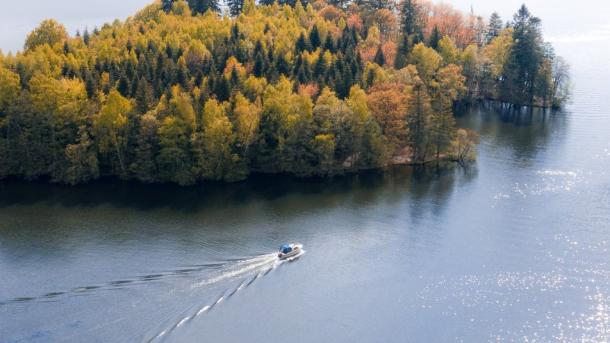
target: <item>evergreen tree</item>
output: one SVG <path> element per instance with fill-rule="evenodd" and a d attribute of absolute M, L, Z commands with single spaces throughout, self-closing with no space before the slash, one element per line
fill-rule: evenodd
<path fill-rule="evenodd" d="M 409 135 L 408 136 L 409 145 L 412 149 L 413 153 L 413 159 L 416 161 L 425 161 L 426 157 L 428 143 L 427 140 L 431 111 L 430 99 L 423 83 L 418 79 L 413 88 L 413 94 L 410 98 L 410 103 L 408 107 L 411 112 L 406 116 Z"/>
<path fill-rule="evenodd" d="M 309 40 L 311 47 L 312 50 L 316 50 L 317 48 L 321 46 L 321 40 L 317 25 L 313 25 L 313 26 L 309 34 Z"/>
<path fill-rule="evenodd" d="M 88 46 L 90 42 L 90 35 L 87 29 L 86 28 L 83 34 L 83 41 L 86 46 Z"/>
<path fill-rule="evenodd" d="M 323 50 L 330 51 L 331 53 L 335 53 L 336 51 L 335 44 L 331 35 L 332 34 L 327 34 L 324 44 Z"/>
<path fill-rule="evenodd" d="M 514 43 L 510 51 L 504 70 L 504 74 L 501 89 L 501 95 L 504 100 L 522 105 L 531 104 L 534 102 L 537 78 L 543 62 L 543 58 L 542 35 L 540 26 L 541 22 L 537 17 L 533 17 L 524 4 L 515 15 L 513 23 L 513 39 Z"/>
<path fill-rule="evenodd" d="M 154 96 L 152 88 L 144 78 L 140 78 L 137 84 L 137 88 L 135 92 L 136 108 L 137 112 L 141 114 L 147 113 L 153 104 L 154 100 Z"/>
<path fill-rule="evenodd" d="M 313 76 L 319 83 L 323 83 L 327 68 L 326 62 L 323 56 L 321 55 L 316 62 L 314 66 Z"/>
<path fill-rule="evenodd" d="M 136 145 L 134 159 L 133 163 L 129 166 L 131 171 L 139 181 L 148 183 L 157 181 L 158 170 L 155 158 L 159 152 L 159 138 L 157 134 L 160 124 L 156 117 L 150 114 L 146 114 L 140 120 L 139 130 L 136 140 Z"/>
<path fill-rule="evenodd" d="M 503 23 L 501 18 L 497 12 L 494 12 L 491 16 L 489 22 L 486 34 L 485 39 L 486 44 L 488 44 L 495 38 L 499 36 L 503 28 Z"/>
<path fill-rule="evenodd" d="M 382 46 L 380 45 L 377 50 L 373 61 L 377 64 L 381 66 L 384 66 L 386 63 L 386 59 L 382 49 Z"/>
<path fill-rule="evenodd" d="M 310 45 L 305 36 L 304 33 L 301 33 L 295 44 L 295 50 L 297 54 L 299 54 L 304 51 L 309 50 L 310 50 Z"/>
<path fill-rule="evenodd" d="M 190 7 L 194 15 L 195 14 L 203 14 L 207 12 L 209 10 L 215 12 L 219 12 L 220 10 L 220 6 L 218 0 L 187 0 Z"/>
<path fill-rule="evenodd" d="M 428 42 L 428 46 L 436 50 L 438 49 L 438 45 L 440 40 L 442 39 L 438 26 L 435 25 L 430 35 Z"/>
<path fill-rule="evenodd" d="M 407 66 L 408 62 L 408 57 L 411 51 L 412 47 L 411 42 L 411 37 L 403 36 L 400 44 L 397 50 L 394 62 L 394 67 L 397 69 L 401 69 Z"/>
<path fill-rule="evenodd" d="M 408 37 L 412 35 L 417 35 L 421 41 L 423 38 L 422 10 L 416 0 L 403 0 L 400 7 L 400 25 L 402 33 L 404 36 Z"/>
<path fill-rule="evenodd" d="M 174 0 L 161 0 L 161 6 L 162 10 L 168 13 L 171 11 L 173 4 L 176 1 Z"/>
<path fill-rule="evenodd" d="M 229 11 L 232 16 L 237 16 L 242 12 L 244 4 L 244 0 L 227 0 L 227 6 L 229 7 Z"/>

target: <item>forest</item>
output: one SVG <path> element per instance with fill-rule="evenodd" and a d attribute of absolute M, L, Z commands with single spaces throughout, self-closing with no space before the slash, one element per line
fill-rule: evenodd
<path fill-rule="evenodd" d="M 285 173 L 301 176 L 324 176 L 394 165 L 452 161 L 464 164 L 474 160 L 478 136 L 474 131 L 456 128 L 454 108 L 488 99 L 518 106 L 561 107 L 568 97 L 569 81 L 568 66 L 543 39 L 540 20 L 522 6 L 511 20 L 505 22 L 495 13 L 488 19 L 424 0 L 354 0 L 278 1 L 229 0 L 222 4 L 214 0 L 163 0 L 152 3 L 124 21 L 117 20 L 104 26 L 71 34 L 57 20 L 45 20 L 26 38 L 23 51 L 13 54 L 0 54 L 0 178 L 40 179 L 76 185 L 107 176 L 148 183 L 167 182 L 189 185 L 206 180 L 233 181 L 246 179 L 250 173 Z"/>

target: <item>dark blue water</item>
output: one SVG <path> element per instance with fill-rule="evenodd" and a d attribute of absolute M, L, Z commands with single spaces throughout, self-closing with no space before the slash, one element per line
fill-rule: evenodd
<path fill-rule="evenodd" d="M 600 342 L 610 341 L 610 93 L 607 69 L 600 66 L 603 56 L 593 43 L 575 46 L 562 47 L 573 65 L 574 99 L 565 111 L 557 113 L 516 113 L 480 106 L 457 119 L 460 125 L 478 130 L 482 136 L 477 164 L 467 169 L 460 168 L 415 170 L 405 169 L 325 180 L 298 181 L 279 177 L 261 177 L 232 186 L 210 185 L 188 189 L 166 186 L 117 185 L 109 182 L 74 188 L 12 182 L 0 184 L 0 342 L 193 342 L 262 342 L 284 340 L 295 342 L 479 342 L 483 341 Z M 274 253 L 281 242 L 302 242 L 307 252 L 294 262 L 278 262 Z"/>

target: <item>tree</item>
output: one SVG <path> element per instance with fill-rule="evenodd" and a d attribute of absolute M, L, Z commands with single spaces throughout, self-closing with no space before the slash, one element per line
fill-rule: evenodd
<path fill-rule="evenodd" d="M 164 11 L 168 13 L 172 10 L 172 7 L 173 3 L 177 0 L 161 0 L 161 7 Z"/>
<path fill-rule="evenodd" d="M 427 47 L 422 43 L 418 43 L 413 49 L 411 56 L 411 63 L 415 65 L 417 69 L 419 75 L 422 81 L 427 84 L 431 81 L 433 76 L 441 65 L 442 61 L 442 57 L 432 48 Z"/>
<path fill-rule="evenodd" d="M 489 44 L 492 40 L 499 36 L 503 29 L 503 23 L 501 18 L 497 12 L 493 12 L 490 18 L 485 38 L 485 44 Z"/>
<path fill-rule="evenodd" d="M 150 113 L 141 117 L 138 132 L 133 163 L 130 166 L 130 170 L 138 181 L 149 183 L 158 181 L 158 172 L 159 172 L 155 158 L 159 153 L 159 146 L 160 144 L 158 134 L 160 123 L 154 114 Z"/>
<path fill-rule="evenodd" d="M 219 12 L 220 10 L 220 6 L 218 0 L 188 0 L 188 3 L 190 7 L 194 14 L 203 14 L 207 12 L 209 10 L 215 12 Z"/>
<path fill-rule="evenodd" d="M 458 64 L 460 61 L 460 52 L 451 38 L 445 35 L 437 44 L 437 50 L 442 58 L 445 65 L 450 64 Z"/>
<path fill-rule="evenodd" d="M 2 114 L 6 111 L 8 107 L 15 99 L 19 97 L 20 89 L 20 79 L 19 75 L 7 69 L 0 65 L 0 119 Z"/>
<path fill-rule="evenodd" d="M 333 171 L 334 164 L 335 146 L 336 148 L 335 138 L 333 134 L 319 134 L 314 137 L 313 143 L 313 149 L 316 154 L 318 160 L 317 162 L 319 170 L 318 171 L 320 174 L 325 175 L 329 174 Z"/>
<path fill-rule="evenodd" d="M 244 0 L 227 0 L 227 6 L 229 7 L 229 11 L 232 16 L 237 16 L 242 12 L 244 5 Z"/>
<path fill-rule="evenodd" d="M 131 102 L 125 98 L 114 88 L 109 94 L 102 107 L 99 114 L 94 119 L 94 123 L 96 131 L 96 135 L 99 141 L 99 148 L 101 153 L 108 153 L 113 152 L 119 164 L 121 175 L 125 176 L 127 171 L 124 158 L 126 143 L 126 134 L 125 129 L 128 123 L 128 115 L 133 111 L 133 106 Z"/>
<path fill-rule="evenodd" d="M 312 49 L 315 50 L 319 47 L 321 46 L 321 40 L 319 32 L 317 25 L 314 24 L 309 34 L 309 41 Z"/>
<path fill-rule="evenodd" d="M 373 86 L 369 91 L 367 102 L 373 116 L 379 124 L 384 135 L 388 139 L 388 143 L 391 144 L 391 151 L 394 152 L 395 150 L 403 147 L 407 137 L 408 131 L 406 123 L 407 108 L 410 96 L 404 86 L 400 84 L 383 83 Z"/>
<path fill-rule="evenodd" d="M 403 36 L 408 38 L 413 35 L 419 36 L 421 41 L 423 37 L 422 10 L 420 4 L 415 0 L 403 0 L 400 6 L 400 25 Z"/>
<path fill-rule="evenodd" d="M 190 130 L 189 125 L 179 118 L 172 116 L 167 116 L 159 127 L 158 132 L 160 150 L 157 156 L 156 160 L 159 170 L 160 180 L 168 182 L 175 182 L 181 185 L 190 185 L 196 183 L 196 176 L 193 170 L 193 165 L 191 153 L 190 136 Z"/>
<path fill-rule="evenodd" d="M 153 104 L 154 100 L 154 95 L 152 87 L 149 84 L 144 78 L 140 78 L 137 84 L 137 88 L 135 94 L 136 105 L 136 109 L 138 113 L 142 114 L 146 113 L 150 109 Z"/>
<path fill-rule="evenodd" d="M 304 34 L 305 33 L 301 33 L 298 38 L 295 45 L 295 50 L 297 54 L 299 54 L 304 51 L 312 49 L 311 48 L 311 47 Z"/>
<path fill-rule="evenodd" d="M 506 63 L 503 70 L 503 79 L 501 87 L 501 96 L 503 100 L 521 105 L 533 104 L 535 94 L 537 77 L 543 61 L 542 36 L 540 25 L 540 19 L 532 16 L 524 4 L 515 15 L 513 22 L 513 43 Z"/>
<path fill-rule="evenodd" d="M 386 59 L 382 49 L 382 46 L 380 45 L 377 50 L 373 61 L 377 64 L 381 66 L 384 66 L 386 63 Z"/>
<path fill-rule="evenodd" d="M 428 134 L 430 123 L 431 111 L 430 98 L 426 91 L 424 83 L 418 78 L 417 78 L 413 87 L 413 93 L 408 106 L 409 112 L 406 117 L 407 118 L 406 122 L 408 130 L 409 130 L 408 141 L 412 151 L 413 160 L 421 162 L 425 161 L 428 148 Z"/>
<path fill-rule="evenodd" d="M 220 103 L 214 99 L 210 99 L 205 103 L 202 127 L 202 132 L 197 134 L 193 138 L 194 150 L 198 169 L 200 174 L 203 179 L 216 180 L 230 180 L 239 179 L 239 171 L 234 169 L 235 164 L 238 160 L 238 157 L 232 153 L 232 146 L 234 142 L 233 127 L 226 114 L 225 105 Z"/>
<path fill-rule="evenodd" d="M 26 51 L 34 50 L 37 47 L 46 44 L 53 46 L 57 44 L 63 44 L 68 38 L 68 34 L 64 26 L 52 19 L 47 19 L 42 22 L 33 32 L 28 35 L 24 47 Z"/>
<path fill-rule="evenodd" d="M 439 42 L 441 39 L 441 34 L 439 29 L 438 26 L 434 26 L 428 40 L 428 46 L 436 50 L 438 47 Z"/>
<path fill-rule="evenodd" d="M 461 165 L 465 165 L 468 162 L 476 160 L 476 153 L 475 148 L 477 143 L 478 145 L 480 139 L 479 135 L 475 131 L 468 129 L 458 129 L 456 133 L 456 138 L 452 143 L 454 152 L 453 153 L 454 157 Z"/>
<path fill-rule="evenodd" d="M 552 70 L 551 91 L 552 107 L 559 108 L 569 99 L 570 95 L 570 72 L 569 74 L 570 66 L 564 59 L 560 57 L 556 57 L 552 62 Z"/>
<path fill-rule="evenodd" d="M 243 150 L 243 155 L 247 156 L 250 147 L 254 141 L 259 128 L 262 109 L 260 103 L 260 99 L 257 99 L 259 104 L 250 102 L 247 98 L 240 93 L 237 93 L 235 97 L 235 103 L 233 111 L 233 115 L 236 123 L 236 136 L 238 144 Z"/>
<path fill-rule="evenodd" d="M 99 172 L 97 152 L 93 143 L 85 126 L 80 126 L 78 134 L 78 141 L 74 144 L 67 145 L 65 151 L 66 157 L 68 164 L 64 178 L 66 182 L 73 185 L 90 181 L 99 177 Z"/>

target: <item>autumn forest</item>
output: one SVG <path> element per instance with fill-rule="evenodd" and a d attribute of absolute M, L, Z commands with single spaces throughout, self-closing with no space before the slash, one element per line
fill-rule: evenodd
<path fill-rule="evenodd" d="M 474 160 L 478 135 L 470 130 L 456 128 L 454 109 L 484 101 L 495 101 L 510 106 L 561 107 L 568 97 L 568 66 L 542 38 L 541 21 L 523 6 L 507 21 L 496 14 L 484 18 L 425 0 L 287 1 L 228 0 L 226 4 L 211 0 L 156 1 L 126 20 L 69 34 L 61 24 L 51 19 L 43 21 L 27 38 L 22 52 L 0 55 L 0 178 L 42 179 L 75 185 L 107 176 L 150 183 L 167 182 L 189 185 L 205 180 L 238 181 L 253 173 L 285 173 L 301 176 L 323 176 L 400 164 L 419 164 L 446 161 L 466 164 Z"/>

